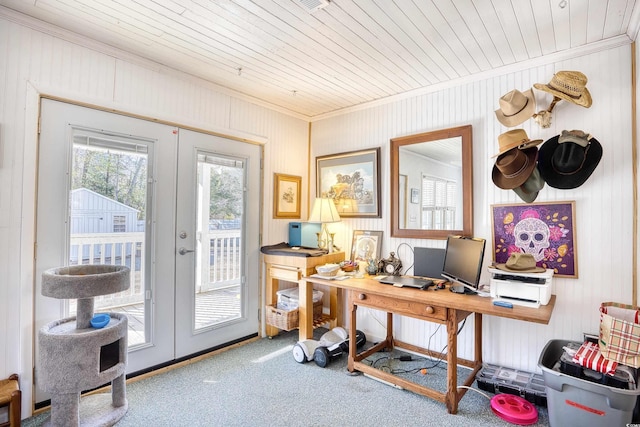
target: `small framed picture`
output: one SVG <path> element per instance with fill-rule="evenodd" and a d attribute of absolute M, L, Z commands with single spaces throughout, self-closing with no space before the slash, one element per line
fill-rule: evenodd
<path fill-rule="evenodd" d="M 382 241 L 382 231 L 353 230 L 353 238 L 351 252 L 351 261 L 367 261 L 371 259 L 379 260 L 381 251 Z"/>
<path fill-rule="evenodd" d="M 301 177 L 297 176 L 274 173 L 274 209 L 273 218 L 295 218 L 299 219 L 301 215 Z"/>
<path fill-rule="evenodd" d="M 411 202 L 412 204 L 416 204 L 419 203 L 419 189 L 415 188 L 411 188 Z"/>

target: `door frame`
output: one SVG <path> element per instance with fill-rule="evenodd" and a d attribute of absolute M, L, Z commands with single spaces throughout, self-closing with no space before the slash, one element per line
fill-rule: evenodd
<path fill-rule="evenodd" d="M 19 348 L 19 355 L 21 366 L 22 413 L 28 416 L 33 415 L 35 402 L 34 389 L 35 343 L 37 332 L 34 321 L 35 275 L 36 208 L 37 202 L 39 126 L 41 99 L 48 99 L 158 122 L 163 124 L 170 125 L 254 144 L 261 145 L 261 157 L 264 161 L 265 146 L 269 141 L 268 137 L 232 129 L 215 127 L 209 123 L 199 122 L 188 125 L 183 125 L 161 115 L 157 117 L 149 117 L 147 109 L 136 112 L 136 108 L 125 110 L 122 105 L 109 100 L 96 100 L 77 93 L 72 94 L 48 87 L 43 88 L 31 81 L 26 81 L 23 167 L 22 174 L 22 220 L 20 226 L 20 240 L 19 257 L 21 266 L 19 270 L 19 319 L 21 325 L 31 325 L 27 328 L 21 328 Z M 264 167 L 260 172 L 260 197 L 259 228 L 262 236 L 264 218 Z M 263 275 L 261 266 L 258 266 L 259 294 L 259 299 L 263 301 Z M 261 318 L 259 324 L 260 330 L 264 329 Z"/>

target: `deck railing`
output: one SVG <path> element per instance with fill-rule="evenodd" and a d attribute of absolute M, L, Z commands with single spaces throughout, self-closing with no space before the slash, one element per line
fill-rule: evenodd
<path fill-rule="evenodd" d="M 129 289 L 119 293 L 102 296 L 95 299 L 95 308 L 102 308 L 115 305 L 124 305 L 142 302 L 144 298 L 145 285 L 143 281 L 145 274 L 145 232 L 130 232 L 128 233 L 103 233 L 71 234 L 70 239 L 70 265 L 89 264 L 127 265 L 131 270 L 131 284 Z M 195 288 L 195 292 L 204 292 L 209 290 L 239 283 L 241 278 L 241 235 L 240 230 L 213 230 L 201 234 L 200 247 L 195 253 L 202 254 L 201 270 Z M 209 248 L 208 258 L 204 252 L 202 248 Z"/>

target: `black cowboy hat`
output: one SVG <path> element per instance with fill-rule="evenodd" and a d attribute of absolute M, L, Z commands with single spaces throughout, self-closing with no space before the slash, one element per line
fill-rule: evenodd
<path fill-rule="evenodd" d="M 580 131 L 563 131 L 561 135 L 553 137 L 545 142 L 539 149 L 538 168 L 544 180 L 549 186 L 560 189 L 570 189 L 579 187 L 586 181 L 596 168 L 602 156 L 602 146 L 595 138 Z"/>

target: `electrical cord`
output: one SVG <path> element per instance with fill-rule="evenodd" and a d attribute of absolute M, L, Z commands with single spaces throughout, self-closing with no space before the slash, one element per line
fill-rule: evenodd
<path fill-rule="evenodd" d="M 396 255 L 397 253 L 399 259 L 402 259 L 399 252 L 401 247 L 403 246 L 407 246 L 412 254 L 413 255 L 414 254 L 414 250 L 413 249 L 410 245 L 405 242 L 401 242 L 396 248 Z M 413 267 L 414 263 L 413 263 L 408 267 L 406 268 L 404 274 L 405 274 Z M 412 259 L 414 259 L 414 256 L 412 256 Z"/>
<path fill-rule="evenodd" d="M 457 386 L 457 388 L 463 388 L 474 391 L 480 394 L 489 400 L 493 399 L 490 396 L 485 393 L 484 393 L 479 390 L 472 387 L 460 385 L 461 386 Z"/>

